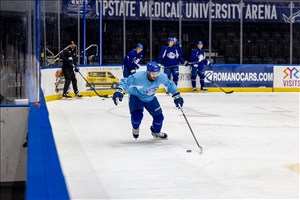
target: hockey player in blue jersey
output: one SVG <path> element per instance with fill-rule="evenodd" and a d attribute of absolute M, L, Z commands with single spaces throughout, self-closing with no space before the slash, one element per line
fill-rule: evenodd
<path fill-rule="evenodd" d="M 170 94 L 172 94 L 176 107 L 182 107 L 184 102 L 183 99 L 178 91 L 177 86 L 171 81 L 168 78 L 165 73 L 160 73 L 160 66 L 155 62 L 149 62 L 147 65 L 147 71 L 141 71 L 136 73 L 132 75 L 127 78 L 122 79 L 115 91 L 113 98 L 113 100 L 116 106 L 120 100 L 121 102 L 126 91 L 129 95 L 129 107 L 131 115 L 131 122 L 133 129 L 133 137 L 137 139 L 139 136 L 139 128 L 143 118 L 143 114 L 144 108 L 148 111 L 153 118 L 152 126 L 150 127 L 151 133 L 155 138 L 160 138 L 165 139 L 168 137 L 166 133 L 161 132 L 162 127 L 164 118 L 160 105 L 155 95 L 158 89 L 161 84 L 167 87 Z"/>
<path fill-rule="evenodd" d="M 180 43 L 178 41 L 176 37 L 173 38 L 174 42 L 174 46 L 177 47 L 179 54 L 182 55 L 182 47 Z M 185 64 L 187 64 L 186 62 Z"/>
<path fill-rule="evenodd" d="M 197 48 L 193 49 L 191 54 L 190 59 L 191 62 L 196 63 L 191 66 L 191 82 L 193 89 L 194 92 L 197 92 L 196 86 L 196 82 L 197 74 L 200 78 L 200 91 L 203 92 L 207 92 L 207 90 L 205 87 L 205 81 L 204 83 L 205 76 L 204 65 L 211 65 L 209 60 L 206 59 L 205 51 L 201 48 L 203 48 L 203 43 L 202 41 L 198 41 L 197 44 Z"/>
<path fill-rule="evenodd" d="M 127 77 L 132 74 L 136 72 L 136 70 L 140 68 L 140 64 L 139 64 L 141 61 L 143 56 L 142 52 L 143 48 L 143 45 L 139 43 L 138 43 L 135 49 L 130 50 L 126 56 L 124 57 L 123 62 L 123 77 Z"/>
<path fill-rule="evenodd" d="M 174 45 L 174 39 L 173 37 L 169 37 L 167 40 L 168 45 L 163 47 L 160 52 L 159 56 L 157 60 L 158 63 L 164 65 L 164 73 L 167 74 L 168 78 L 171 79 L 171 74 L 173 78 L 173 82 L 177 85 L 178 84 L 179 74 L 179 66 L 178 68 L 179 63 L 186 65 L 187 63 L 188 62 L 184 60 L 182 56 L 182 51 L 180 47 L 176 45 Z"/>
<path fill-rule="evenodd" d="M 178 41 L 176 37 L 172 38 L 174 39 L 174 46 L 178 46 L 181 50 L 182 47 L 180 43 Z"/>

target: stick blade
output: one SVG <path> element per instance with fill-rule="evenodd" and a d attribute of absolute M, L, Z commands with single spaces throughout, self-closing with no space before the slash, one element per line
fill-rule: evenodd
<path fill-rule="evenodd" d="M 235 91 L 228 91 L 224 93 L 229 94 L 230 94 L 234 92 Z"/>
<path fill-rule="evenodd" d="M 203 154 L 203 148 L 201 147 L 199 147 L 199 154 Z"/>

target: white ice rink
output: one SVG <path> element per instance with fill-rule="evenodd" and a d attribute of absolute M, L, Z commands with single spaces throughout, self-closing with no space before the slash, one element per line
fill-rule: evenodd
<path fill-rule="evenodd" d="M 169 140 L 156 140 L 151 136 L 149 128 L 152 120 L 149 114 L 145 110 L 139 138 L 135 140 L 132 136 L 127 95 L 119 106 L 115 106 L 111 99 L 104 99 L 97 97 L 86 97 L 82 99 L 47 102 L 48 109 L 61 164 L 71 198 L 76 199 L 191 199 L 224 198 L 235 199 L 250 198 L 254 199 L 265 198 L 299 198 L 299 172 L 290 168 L 299 163 L 299 93 L 235 93 L 228 95 L 221 93 L 182 93 L 185 103 L 183 109 L 203 150 L 202 156 L 197 151 L 197 146 L 182 114 L 174 105 L 172 98 L 165 94 L 157 94 L 165 117 L 162 131 L 168 134 Z M 193 153 L 187 153 L 186 149 L 191 149 Z"/>

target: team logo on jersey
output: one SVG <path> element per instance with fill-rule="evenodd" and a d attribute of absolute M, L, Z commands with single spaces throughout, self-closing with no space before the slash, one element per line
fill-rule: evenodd
<path fill-rule="evenodd" d="M 155 94 L 158 88 L 152 88 L 148 91 L 145 91 L 145 95 L 146 94 L 149 96 L 151 96 Z"/>
<path fill-rule="evenodd" d="M 140 59 L 138 58 L 134 58 L 133 61 L 133 63 L 138 64 L 140 61 Z"/>
<path fill-rule="evenodd" d="M 174 52 L 169 52 L 167 55 L 168 58 L 173 59 L 177 56 L 176 55 Z"/>

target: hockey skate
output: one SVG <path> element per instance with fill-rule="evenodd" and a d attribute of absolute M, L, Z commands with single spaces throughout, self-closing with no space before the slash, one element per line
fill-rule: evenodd
<path fill-rule="evenodd" d="M 82 98 L 83 97 L 78 91 L 75 93 L 75 97 L 78 98 Z"/>
<path fill-rule="evenodd" d="M 65 92 L 62 96 L 62 99 L 70 99 L 71 101 L 72 97 L 72 95 L 71 97 L 67 91 L 66 94 Z"/>
<path fill-rule="evenodd" d="M 196 93 L 197 93 L 197 89 L 195 88 L 193 88 L 193 92 Z"/>
<path fill-rule="evenodd" d="M 153 130 L 152 126 L 150 127 L 151 133 L 152 134 L 154 138 L 167 139 L 168 135 L 167 137 L 167 134 L 162 132 L 158 132 L 158 133 Z"/>
<path fill-rule="evenodd" d="M 139 136 L 139 128 L 135 129 L 133 127 L 132 132 L 133 136 L 136 140 Z"/>
<path fill-rule="evenodd" d="M 200 91 L 202 93 L 207 93 L 209 91 L 205 88 L 201 88 Z"/>

